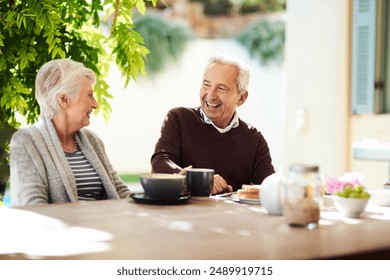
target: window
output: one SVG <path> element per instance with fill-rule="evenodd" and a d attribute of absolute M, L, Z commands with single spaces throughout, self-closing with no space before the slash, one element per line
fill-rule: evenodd
<path fill-rule="evenodd" d="M 383 74 L 382 72 L 383 79 L 382 88 L 383 88 L 382 92 L 383 96 L 383 108 L 381 112 L 390 113 L 390 4 L 388 0 L 382 1 L 383 2 L 382 23 L 383 28 L 381 38 L 383 38 L 381 57 L 379 58 L 379 62 L 383 62 L 383 66 L 380 68 L 383 68 Z M 381 86 L 381 84 L 378 85 Z"/>
<path fill-rule="evenodd" d="M 390 5 L 388 0 L 353 0 L 353 20 L 352 55 L 352 113 L 356 114 L 371 113 L 390 113 L 390 38 L 389 34 L 390 28 Z"/>

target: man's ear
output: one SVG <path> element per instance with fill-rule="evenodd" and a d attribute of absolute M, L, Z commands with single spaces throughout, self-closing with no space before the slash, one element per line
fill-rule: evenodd
<path fill-rule="evenodd" d="M 67 95 L 63 94 L 59 94 L 58 96 L 58 100 L 59 104 L 62 108 L 66 108 L 69 104 L 69 97 Z"/>
<path fill-rule="evenodd" d="M 245 93 L 240 94 L 240 97 L 238 101 L 237 102 L 237 106 L 241 106 L 246 100 L 248 96 L 248 91 L 243 92 Z"/>

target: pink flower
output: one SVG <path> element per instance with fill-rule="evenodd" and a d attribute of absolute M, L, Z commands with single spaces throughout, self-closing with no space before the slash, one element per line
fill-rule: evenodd
<path fill-rule="evenodd" d="M 362 185 L 362 181 L 363 177 L 361 174 L 357 173 L 346 173 L 342 176 L 337 178 L 331 177 L 327 178 L 326 183 L 326 193 L 328 194 L 332 194 L 338 191 L 342 191 L 345 186 L 349 185 L 353 187 L 360 185 Z"/>

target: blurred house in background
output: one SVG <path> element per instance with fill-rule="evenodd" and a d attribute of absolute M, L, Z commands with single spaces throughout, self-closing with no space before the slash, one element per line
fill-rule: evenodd
<path fill-rule="evenodd" d="M 150 159 L 159 136 L 161 126 L 166 114 L 171 108 L 179 106 L 196 107 L 200 105 L 199 94 L 204 68 L 210 56 L 217 54 L 235 55 L 247 61 L 251 69 L 251 78 L 249 88 L 249 97 L 247 101 L 239 110 L 242 118 L 259 129 L 264 135 L 269 143 L 275 166 L 281 165 L 281 150 L 283 111 L 283 63 L 270 63 L 266 66 L 262 65 L 258 58 L 254 58 L 245 47 L 240 44 L 235 38 L 238 34 L 252 24 L 262 19 L 283 20 L 284 13 L 271 14 L 249 13 L 242 15 L 233 14 L 222 11 L 220 15 L 207 15 L 201 3 L 197 1 L 181 0 L 177 1 L 166 1 L 168 8 L 163 4 L 157 9 L 149 9 L 147 14 L 171 20 L 190 28 L 197 37 L 189 43 L 181 56 L 177 59 L 171 59 L 162 72 L 156 75 L 149 71 L 144 78 L 139 78 L 136 83 L 131 83 L 125 90 L 119 72 L 113 65 L 108 83 L 115 98 L 110 101 L 113 110 L 109 123 L 105 123 L 101 117 L 93 119 L 90 127 L 104 139 L 108 151 L 115 167 L 121 173 L 145 173 L 150 172 Z M 160 25 L 155 32 L 149 31 L 143 36 L 148 37 L 155 36 L 162 30 Z M 159 53 L 164 46 L 162 41 L 155 51 Z M 148 23 L 142 22 L 143 26 L 148 29 Z"/>
<path fill-rule="evenodd" d="M 370 188 L 382 188 L 384 182 L 389 181 L 389 161 L 366 160 L 354 159 L 352 146 L 354 142 L 360 142 L 365 138 L 371 138 L 383 142 L 390 142 L 390 112 L 388 104 L 390 94 L 389 89 L 377 85 L 386 85 L 387 78 L 381 71 L 389 74 L 388 54 L 384 49 L 389 38 L 389 10 L 388 1 L 376 0 L 323 0 L 319 1 L 301 0 L 291 0 L 287 2 L 286 25 L 285 75 L 285 98 L 286 106 L 284 126 L 284 139 L 283 160 L 285 164 L 298 161 L 319 164 L 322 172 L 327 175 L 338 176 L 350 171 L 359 172 L 365 176 L 364 183 Z M 304 129 L 297 126 L 303 108 L 304 112 Z"/>
<path fill-rule="evenodd" d="M 386 49 L 389 31 L 388 1 L 376 0 L 288 0 L 285 16 L 286 28 L 286 41 L 283 65 L 263 66 L 249 55 L 248 51 L 226 35 L 221 38 L 213 34 L 216 29 L 238 31 L 230 26 L 240 27 L 235 16 L 204 20 L 198 4 L 185 5 L 188 1 L 174 1 L 176 8 L 165 12 L 172 16 L 178 14 L 187 19 L 189 25 L 199 22 L 200 26 L 197 33 L 205 37 L 191 42 L 180 59 L 170 64 L 165 71 L 152 79 L 145 77 L 123 89 L 119 73 L 113 69 L 110 84 L 115 97 L 112 102 L 113 112 L 108 126 L 99 118 L 91 121 L 91 127 L 102 136 L 115 167 L 122 173 L 142 173 L 151 171 L 149 162 L 164 116 L 170 108 L 178 106 L 199 106 L 198 94 L 204 66 L 210 56 L 217 53 L 236 54 L 250 63 L 252 73 L 249 98 L 239 111 L 241 117 L 261 130 L 269 143 L 275 166 L 283 165 L 287 169 L 290 163 L 319 164 L 321 173 L 327 176 L 340 176 L 346 172 L 361 172 L 365 177 L 364 182 L 368 188 L 380 188 L 389 178 L 389 161 L 354 159 L 352 145 L 367 138 L 390 143 L 390 92 L 385 88 L 390 71 Z M 243 27 L 258 16 L 251 15 L 245 18 Z M 204 25 L 207 20 L 210 25 Z"/>
<path fill-rule="evenodd" d="M 204 68 L 211 55 L 224 53 L 230 55 L 236 55 L 247 61 L 251 69 L 251 78 L 249 86 L 249 97 L 243 106 L 239 107 L 239 113 L 240 117 L 259 129 L 264 135 L 268 141 L 273 159 L 276 166 L 281 164 L 281 160 L 283 109 L 283 70 L 282 65 L 272 65 L 264 68 L 255 60 L 251 59 L 246 49 L 234 40 L 226 39 L 213 40 L 209 39 L 199 39 L 190 42 L 180 60 L 171 64 L 161 73 L 151 79 L 141 78 L 135 83 L 124 89 L 119 72 L 113 66 L 109 82 L 114 99 L 110 102 L 113 110 L 108 124 L 99 116 L 92 119 L 90 127 L 102 137 L 115 167 L 121 173 L 145 173 L 150 172 L 150 158 L 154 150 L 154 146 L 160 134 L 160 129 L 166 114 L 171 108 L 180 106 L 191 107 L 196 107 L 200 106 L 199 92 L 202 81 Z"/>

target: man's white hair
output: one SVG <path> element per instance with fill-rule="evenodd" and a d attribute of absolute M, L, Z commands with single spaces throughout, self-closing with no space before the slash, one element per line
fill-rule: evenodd
<path fill-rule="evenodd" d="M 240 94 L 245 92 L 248 91 L 249 80 L 250 76 L 250 71 L 248 66 L 245 62 L 240 59 L 236 57 L 225 55 L 218 55 L 210 58 L 207 64 L 206 69 L 213 63 L 219 63 L 224 64 L 231 65 L 237 68 L 239 72 L 236 83 L 237 83 L 237 89 Z"/>

